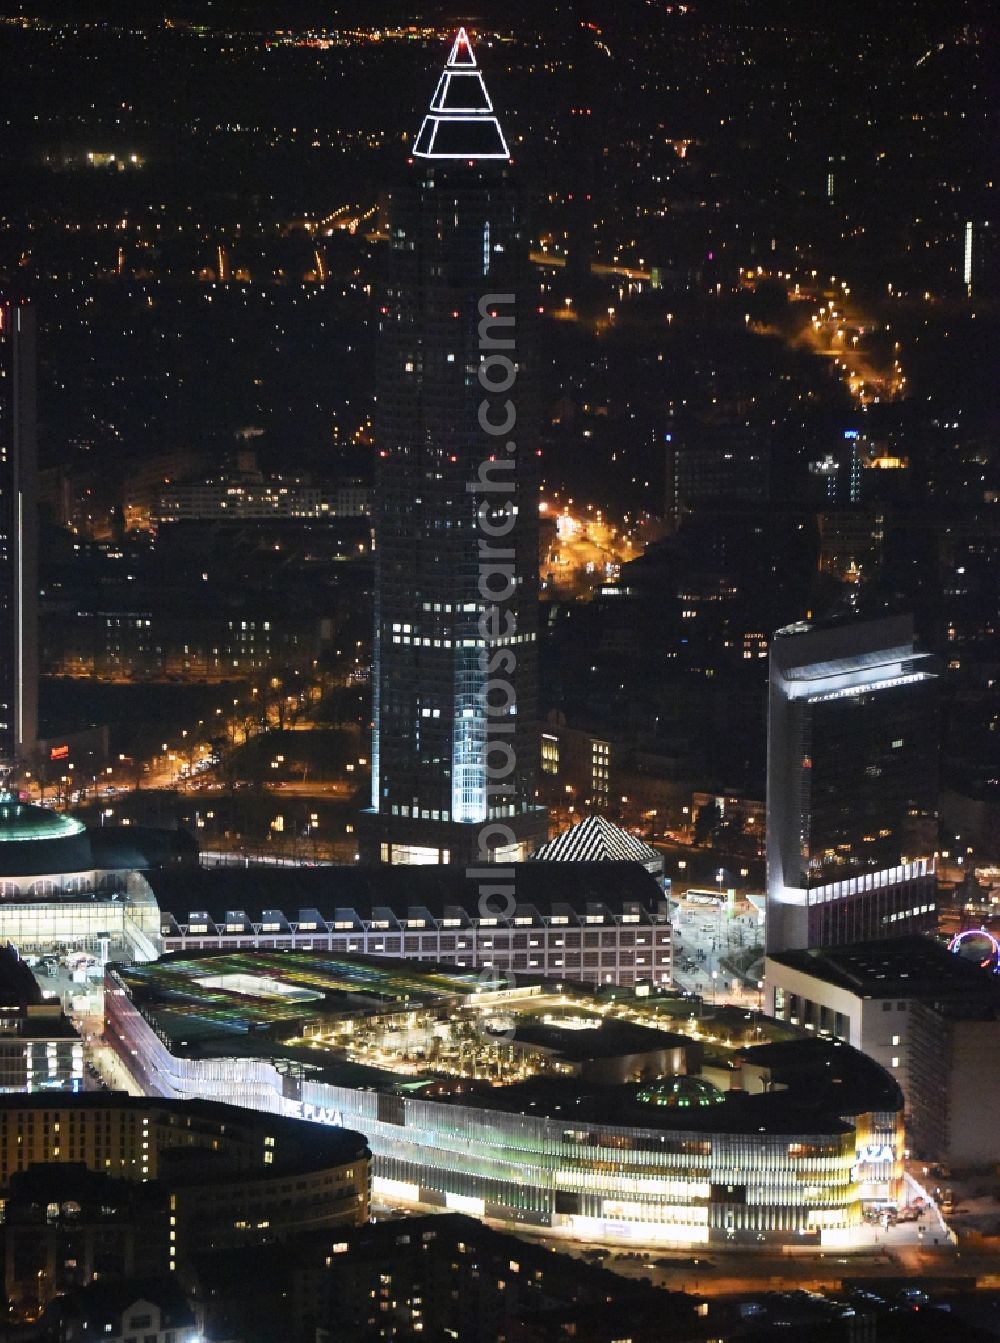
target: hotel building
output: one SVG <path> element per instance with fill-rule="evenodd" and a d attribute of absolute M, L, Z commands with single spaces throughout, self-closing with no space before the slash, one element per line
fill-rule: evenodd
<path fill-rule="evenodd" d="M 509 867 L 510 903 L 504 895 L 482 906 L 479 880 L 454 865 L 419 870 L 346 868 L 265 870 L 215 869 L 192 872 L 151 871 L 133 881 L 147 886 L 160 912 L 160 942 L 165 951 L 296 949 L 405 959 L 469 969 L 520 973 L 599 985 L 668 985 L 672 982 L 671 927 L 663 885 L 638 862 L 515 863 Z M 496 880 L 495 888 L 507 889 L 508 879 Z"/>
<path fill-rule="evenodd" d="M 918 932 L 936 924 L 936 795 L 935 679 L 929 656 L 917 650 L 910 617 L 897 617 L 872 622 L 825 626 L 796 625 L 777 631 L 771 647 L 767 773 L 767 952 L 835 945 Z"/>

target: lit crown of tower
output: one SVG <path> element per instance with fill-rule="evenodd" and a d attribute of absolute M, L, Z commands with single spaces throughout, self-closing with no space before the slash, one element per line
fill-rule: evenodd
<path fill-rule="evenodd" d="M 463 26 L 459 31 L 431 103 L 413 147 L 414 156 L 429 159 L 455 159 L 472 161 L 486 159 L 508 160 L 510 156 L 506 141 L 489 97 L 466 30 Z"/>

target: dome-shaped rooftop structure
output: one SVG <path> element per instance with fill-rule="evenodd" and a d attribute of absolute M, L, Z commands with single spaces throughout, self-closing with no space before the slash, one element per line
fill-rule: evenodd
<path fill-rule="evenodd" d="M 637 1099 L 644 1104 L 674 1108 L 698 1108 L 718 1104 L 724 1101 L 724 1094 L 714 1085 L 703 1078 L 692 1076 L 679 1076 L 662 1079 L 642 1088 L 637 1094 Z"/>
<path fill-rule="evenodd" d="M 89 837 L 83 824 L 77 820 L 42 807 L 24 803 L 9 793 L 0 793 L 0 877 L 59 875 L 86 870 L 93 866 Z"/>

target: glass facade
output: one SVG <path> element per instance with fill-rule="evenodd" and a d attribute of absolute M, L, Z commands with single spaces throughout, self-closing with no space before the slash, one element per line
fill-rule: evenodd
<path fill-rule="evenodd" d="M 106 1036 L 142 1087 L 162 1096 L 224 1099 L 259 1110 L 353 1128 L 365 1134 L 373 1153 L 373 1195 L 388 1201 L 473 1210 L 508 1225 L 544 1227 L 557 1236 L 619 1243 L 695 1245 L 806 1242 L 832 1246 L 849 1244 L 862 1225 L 860 1176 L 870 1185 L 879 1173 L 860 1168 L 859 1158 L 881 1160 L 874 1143 L 902 1151 L 897 1115 L 862 1117 L 853 1122 L 832 1121 L 829 1132 L 735 1132 L 630 1126 L 524 1114 L 340 1085 L 260 1057 L 184 1057 L 174 1054 L 134 1004 L 121 981 L 109 976 Z"/>
<path fill-rule="evenodd" d="M 932 730 L 934 681 L 928 678 L 847 694 L 818 695 L 797 702 L 804 757 L 808 759 L 808 808 L 804 817 L 799 882 L 811 888 L 839 879 L 897 866 L 903 856 L 932 854 L 935 846 L 936 736 Z"/>
<path fill-rule="evenodd" d="M 777 632 L 771 650 L 768 743 L 767 845 L 769 951 L 845 943 L 919 931 L 934 922 L 937 773 L 936 765 L 935 680 L 927 657 L 915 648 L 911 619 L 903 617 L 823 628 L 796 626 Z"/>
<path fill-rule="evenodd" d="M 17 947 L 21 953 L 71 949 L 99 952 L 103 948 L 131 960 L 150 961 L 161 953 L 160 914 L 155 897 L 140 873 L 95 871 L 39 878 L 0 881 L 0 939 Z M 15 898 L 30 891 L 35 900 Z"/>
<path fill-rule="evenodd" d="M 456 160 L 451 155 L 415 158 L 392 200 L 388 267 L 381 293 L 377 375 L 377 462 L 373 514 L 376 573 L 373 685 L 372 808 L 379 824 L 361 831 L 362 857 L 378 862 L 386 843 L 389 861 L 412 861 L 413 851 L 451 851 L 453 862 L 475 857 L 480 827 L 495 818 L 521 833 L 539 826 L 534 803 L 536 695 L 537 516 L 534 309 L 527 287 L 527 236 L 506 155 L 496 160 L 471 152 Z M 514 698 L 503 738 L 515 762 L 501 789 L 488 790 L 486 685 L 499 668 Z M 481 406 L 492 403 L 480 377 L 483 358 L 500 348 L 510 385 L 493 368 L 490 380 L 505 390 L 494 396 L 491 423 L 512 414 L 510 431 L 498 439 L 483 427 Z M 485 545 L 498 557 L 488 599 L 481 589 Z M 483 492 L 482 478 L 490 469 L 503 479 L 503 493 Z M 491 605 L 500 617 L 486 642 L 481 617 Z M 509 594 L 499 599 L 503 576 L 510 575 Z"/>

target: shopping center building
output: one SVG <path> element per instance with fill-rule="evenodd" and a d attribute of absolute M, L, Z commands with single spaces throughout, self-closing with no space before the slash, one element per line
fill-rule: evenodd
<path fill-rule="evenodd" d="M 609 1244 L 754 1246 L 787 1243 L 848 1247 L 863 1240 L 863 1206 L 896 1199 L 902 1172 L 901 1094 L 884 1070 L 844 1044 L 806 1039 L 753 1047 L 753 1027 L 704 1062 L 704 1037 L 684 1000 L 661 994 L 604 993 L 527 978 L 505 988 L 475 971 L 292 951 L 167 957 L 157 964 L 108 969 L 105 1037 L 142 1087 L 154 1096 L 227 1098 L 255 1110 L 351 1127 L 365 1134 L 373 1154 L 373 1198 L 388 1203 L 465 1211 L 505 1226 Z"/>

